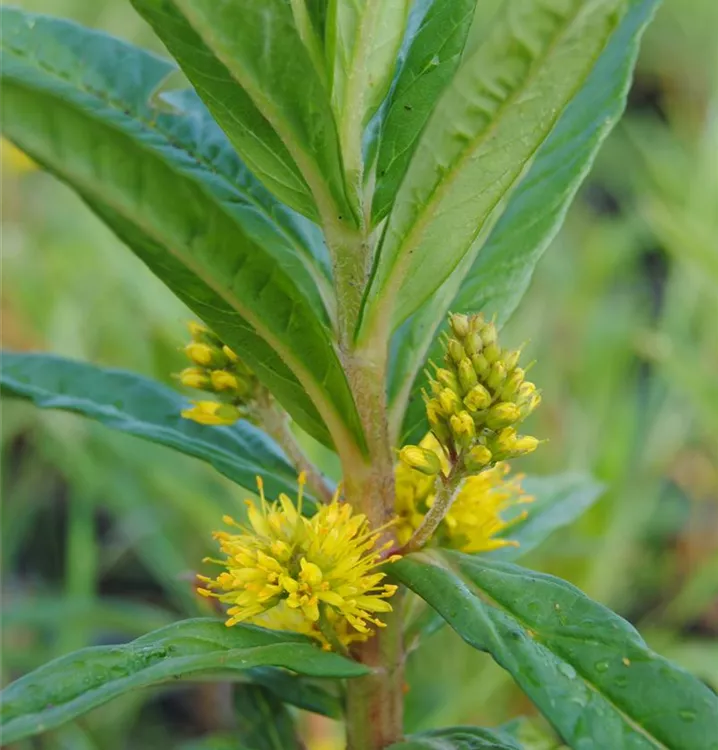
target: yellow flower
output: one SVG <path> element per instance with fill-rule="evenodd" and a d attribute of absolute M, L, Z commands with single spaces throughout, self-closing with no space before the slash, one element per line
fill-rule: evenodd
<path fill-rule="evenodd" d="M 496 536 L 526 516 L 526 511 L 508 522 L 501 514 L 514 505 L 529 502 L 533 499 L 523 493 L 520 485 L 521 475 L 508 479 L 509 465 L 503 462 L 467 477 L 456 499 L 437 530 L 435 538 L 440 545 L 474 553 L 490 550 L 517 543 Z M 428 476 L 400 459 L 395 472 L 396 487 L 397 535 L 400 543 L 405 544 L 421 524 L 428 509 L 434 504 L 436 476 Z M 441 463 L 441 474 L 446 475 L 450 469 L 445 450 L 432 433 L 428 433 L 419 445 L 426 451 L 433 451 Z"/>
<path fill-rule="evenodd" d="M 339 501 L 338 491 L 330 504 L 322 506 L 312 518 L 305 518 L 301 513 L 304 476 L 300 474 L 297 507 L 283 493 L 275 503 L 268 503 L 264 496 L 262 480 L 258 478 L 260 504 L 247 500 L 249 526 L 243 526 L 226 515 L 224 522 L 237 529 L 239 533 L 215 532 L 225 559 L 212 561 L 223 566 L 224 570 L 215 578 L 202 577 L 206 587 L 197 590 L 203 595 L 215 597 L 229 606 L 227 626 L 245 622 L 305 633 L 331 647 L 333 639 L 345 646 L 356 640 L 364 640 L 374 633 L 372 626 L 384 626 L 377 616 L 392 609 L 386 599 L 394 594 L 396 586 L 381 583 L 386 574 L 378 569 L 386 560 L 382 559 L 391 542 L 376 547 L 382 529 L 370 531 L 365 515 L 354 513 L 350 505 Z"/>

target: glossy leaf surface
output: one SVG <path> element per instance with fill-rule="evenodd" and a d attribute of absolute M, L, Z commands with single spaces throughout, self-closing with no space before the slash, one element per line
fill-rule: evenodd
<path fill-rule="evenodd" d="M 429 731 L 410 736 L 404 741 L 391 745 L 387 750 L 521 750 L 521 746 L 517 744 L 511 737 L 498 730 L 493 730 L 476 727 L 462 726 Z"/>
<path fill-rule="evenodd" d="M 487 239 L 480 238 L 463 264 L 427 304 L 398 330 L 393 341 L 393 365 L 390 375 L 390 395 L 392 402 L 392 421 L 407 441 L 414 438 L 425 422 L 420 392 L 424 379 L 420 371 L 427 357 L 438 358 L 437 328 L 444 322 L 447 310 L 466 312 L 484 311 L 501 325 L 510 317 L 527 288 L 537 262 L 561 225 L 569 205 L 590 168 L 601 145 L 622 113 L 642 34 L 660 0 L 630 0 L 628 11 L 614 32 L 584 85 L 565 110 L 548 139 L 538 150 L 526 175 L 509 200 L 505 211 Z M 409 394 L 408 410 L 400 429 Z"/>
<path fill-rule="evenodd" d="M 152 93 L 174 67 L 132 46 L 66 22 L 4 8 L 3 65 L 4 98 L 3 123 L 4 131 L 37 161 L 72 186 L 162 280 L 255 369 L 258 375 L 303 427 L 322 440 L 330 442 L 323 421 L 330 425 L 335 441 L 362 440 L 352 396 L 332 344 L 327 325 L 263 241 L 237 221 L 236 213 L 214 193 L 218 176 L 183 146 L 188 123 L 152 109 Z"/>
<path fill-rule="evenodd" d="M 413 555 L 395 564 L 391 573 L 434 607 L 469 645 L 488 652 L 506 669 L 571 747 L 601 750 L 605 748 L 670 748 L 676 750 L 718 747 L 714 729 L 718 724 L 718 697 L 709 688 L 688 673 L 650 650 L 633 626 L 563 580 L 503 562 L 496 562 L 455 552 L 445 551 Z"/>
<path fill-rule="evenodd" d="M 197 619 L 183 621 L 146 635 L 126 645 L 90 647 L 57 659 L 21 678 L 4 689 L 0 695 L 0 714 L 3 724 L 3 740 L 8 743 L 54 728 L 126 692 L 171 680 L 191 678 L 217 669 L 244 670 L 259 666 L 278 666 L 306 675 L 325 677 L 355 677 L 367 672 L 363 666 L 335 654 L 323 651 L 301 636 L 248 626 L 227 627 L 220 621 L 212 619 Z"/>
<path fill-rule="evenodd" d="M 367 300 L 360 337 L 372 335 L 374 328 L 386 325 L 385 316 L 391 313 L 392 327 L 398 326 L 433 294 L 466 257 L 480 232 L 489 224 L 495 210 L 513 190 L 560 115 L 586 79 L 622 15 L 626 0 L 508 0 L 476 53 L 464 61 L 437 104 L 418 143 L 391 212 Z"/>
<path fill-rule="evenodd" d="M 262 476 L 270 496 L 283 492 L 294 494 L 296 490 L 296 471 L 273 440 L 245 420 L 230 426 L 204 426 L 182 417 L 179 412 L 189 404 L 180 394 L 153 380 L 122 370 L 100 368 L 90 364 L 45 354 L 3 352 L 0 385 L 3 395 L 27 399 L 39 407 L 70 411 L 97 421 L 113 429 L 164 445 L 207 462 L 223 474 L 252 492 L 256 491 L 256 476 Z"/>

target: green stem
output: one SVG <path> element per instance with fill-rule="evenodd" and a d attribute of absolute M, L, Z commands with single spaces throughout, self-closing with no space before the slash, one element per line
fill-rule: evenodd
<path fill-rule="evenodd" d="M 401 550 L 402 555 L 421 549 L 431 538 L 448 512 L 459 493 L 463 477 L 461 472 L 453 471 L 445 478 L 440 476 L 437 482 L 438 486 L 434 502 L 426 514 L 421 524 L 411 538 Z"/>

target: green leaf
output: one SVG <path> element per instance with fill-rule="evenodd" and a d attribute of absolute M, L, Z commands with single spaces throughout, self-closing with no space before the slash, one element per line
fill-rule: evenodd
<path fill-rule="evenodd" d="M 247 676 L 252 683 L 261 685 L 271 691 L 282 701 L 293 705 L 304 710 L 320 714 L 335 719 L 340 719 L 342 715 L 342 706 L 339 698 L 325 687 L 320 686 L 306 678 L 301 678 L 282 670 L 270 667 L 257 667 L 247 671 Z"/>
<path fill-rule="evenodd" d="M 325 422 L 336 444 L 350 445 L 363 439 L 351 394 L 333 345 L 328 327 L 269 250 L 267 244 L 237 221 L 237 216 L 215 192 L 219 180 L 214 170 L 186 148 L 187 120 L 152 108 L 152 93 L 174 67 L 156 57 L 124 43 L 68 23 L 3 8 L 3 125 L 6 135 L 39 162 L 71 185 L 138 255 L 187 304 L 254 368 L 258 375 L 307 432 L 329 443 Z"/>
<path fill-rule="evenodd" d="M 290 4 L 282 0 L 266 0 L 259 4 L 251 0 L 235 0 L 231 3 L 218 3 L 211 0 L 135 0 L 135 6 L 150 22 L 171 51 L 251 169 L 256 169 L 251 159 L 255 146 L 246 147 L 247 138 L 254 136 L 256 114 L 260 115 L 283 143 L 313 195 L 316 209 L 309 217 L 356 219 L 359 207 L 350 204 L 345 192 L 340 151 L 328 90 L 297 30 Z M 237 129 L 250 131 L 243 139 L 236 136 Z M 264 181 L 283 201 L 286 196 Z M 257 172 L 258 177 L 264 180 L 264 173 Z"/>
<path fill-rule="evenodd" d="M 52 355 L 25 353 L 3 352 L 0 384 L 3 394 L 31 400 L 36 406 L 74 412 L 95 420 L 109 427 L 174 449 L 207 462 L 227 477 L 252 491 L 256 491 L 256 476 L 261 475 L 270 496 L 285 492 L 291 494 L 296 492 L 297 473 L 275 442 L 261 431 L 245 421 L 224 427 L 201 425 L 180 416 L 181 410 L 187 406 L 187 401 L 178 393 L 155 381 L 126 371 L 102 368 Z"/>
<path fill-rule="evenodd" d="M 386 750 L 521 750 L 521 746 L 515 743 L 511 737 L 500 731 L 468 726 L 461 726 L 428 731 L 408 737 L 405 741 L 393 744 Z"/>
<path fill-rule="evenodd" d="M 522 482 L 523 491 L 535 499 L 531 504 L 514 509 L 516 513 L 526 509 L 528 515 L 522 520 L 517 520 L 515 524 L 498 535 L 518 542 L 518 547 L 506 547 L 495 550 L 490 553 L 491 558 L 513 561 L 526 554 L 541 544 L 555 531 L 571 524 L 585 512 L 600 497 L 604 490 L 604 486 L 586 475 L 574 473 L 567 473 L 545 477 L 529 477 Z"/>
<path fill-rule="evenodd" d="M 302 746 L 298 739 L 291 714 L 283 704 L 272 692 L 258 685 L 247 684 L 236 686 L 234 690 L 234 700 L 236 711 L 237 726 L 234 733 L 241 746 L 253 750 L 301 750 Z"/>
<path fill-rule="evenodd" d="M 411 3 L 407 0 L 355 0 L 351 3 L 340 0 L 330 0 L 327 21 L 327 55 L 331 68 L 331 96 L 345 162 L 345 169 L 350 190 L 358 192 L 361 186 L 362 164 L 362 145 L 364 128 L 385 97 L 393 77 Z"/>
<path fill-rule="evenodd" d="M 696 678 L 651 651 L 631 625 L 566 582 L 549 575 L 536 573 L 509 563 L 493 562 L 474 556 L 448 551 L 413 555 L 394 564 L 392 574 L 435 608 L 468 644 L 488 652 L 512 676 L 569 745 L 588 749 L 614 748 L 669 748 L 673 750 L 716 749 L 715 729 L 718 724 L 718 697 Z"/>
<path fill-rule="evenodd" d="M 439 97 L 450 82 L 459 65 L 473 19 L 477 0 L 433 0 L 410 46 L 391 94 L 382 128 L 376 172 L 376 185 L 372 207 L 373 220 L 376 224 L 388 214 L 424 127 Z"/>
<path fill-rule="evenodd" d="M 318 214 L 310 189 L 299 168 L 277 132 L 223 63 L 216 57 L 176 8 L 172 0 L 132 0 L 133 6 L 150 24 L 204 100 L 215 119 L 226 133 L 246 164 L 264 185 L 283 202 L 311 219 L 318 219 Z"/>
<path fill-rule="evenodd" d="M 527 288 L 536 264 L 561 225 L 570 203 L 589 170 L 600 147 L 622 113 L 642 34 L 660 0 L 629 0 L 629 10 L 617 28 L 584 85 L 565 110 L 550 136 L 539 148 L 529 170 L 510 199 L 505 211 L 485 242 L 480 238 L 457 270 L 428 304 L 398 329 L 393 342 L 393 365 L 390 375 L 391 420 L 397 433 L 407 409 L 401 434 L 409 442 L 424 428 L 425 420 L 420 393 L 425 378 L 417 375 L 427 358 L 440 357 L 436 327 L 444 322 L 447 309 L 469 313 L 484 311 L 501 325 L 510 317 Z"/>
<path fill-rule="evenodd" d="M 241 670 L 268 665 L 286 668 L 301 674 L 320 677 L 347 678 L 366 674 L 366 668 L 339 655 L 323 651 L 302 636 L 249 626 L 227 627 L 220 621 L 209 618 L 183 621 L 146 635 L 126 645 L 90 647 L 52 661 L 11 684 L 0 693 L 0 715 L 3 725 L 3 742 L 8 743 L 52 729 L 128 691 L 177 679 L 188 679 L 219 668 Z"/>
<path fill-rule="evenodd" d="M 361 325 L 361 339 L 385 327 L 390 316 L 392 330 L 417 310 L 444 282 L 468 254 L 481 230 L 486 231 L 502 202 L 517 185 L 536 152 L 549 135 L 563 109 L 585 81 L 620 18 L 626 0 L 507 0 L 481 47 L 462 64 L 436 106 L 417 145 L 388 220 Z"/>

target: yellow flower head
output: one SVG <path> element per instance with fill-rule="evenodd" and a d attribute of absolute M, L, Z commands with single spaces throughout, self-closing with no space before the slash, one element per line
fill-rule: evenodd
<path fill-rule="evenodd" d="M 438 528 L 435 537 L 439 544 L 472 553 L 487 551 L 516 543 L 496 536 L 527 515 L 525 511 L 509 521 L 503 518 L 502 513 L 515 505 L 529 502 L 533 499 L 523 493 L 520 485 L 521 475 L 507 478 L 510 469 L 508 464 L 503 462 L 468 477 L 465 481 L 456 499 Z M 398 517 L 397 533 L 400 543 L 405 544 L 421 524 L 427 511 L 434 503 L 436 476 L 429 476 L 413 467 L 406 461 L 400 460 L 396 469 L 396 509 Z M 433 451 L 441 463 L 441 471 L 445 476 L 449 470 L 445 450 L 430 432 L 419 444 L 426 451 Z"/>
<path fill-rule="evenodd" d="M 182 411 L 181 416 L 185 418 L 190 419 L 201 424 L 218 426 L 234 424 L 241 416 L 240 412 L 235 406 L 212 401 L 192 401 L 193 407 Z"/>
<path fill-rule="evenodd" d="M 310 519 L 301 515 L 304 476 L 300 474 L 297 507 L 283 493 L 275 503 L 266 502 L 262 482 L 259 477 L 260 504 L 247 500 L 249 526 L 244 526 L 225 515 L 224 522 L 237 529 L 237 533 L 215 532 L 225 559 L 212 560 L 225 568 L 216 578 L 201 577 L 206 587 L 197 590 L 203 595 L 215 597 L 229 606 L 227 625 L 249 622 L 274 628 L 306 633 L 328 646 L 333 638 L 345 645 L 368 638 L 373 632 L 372 626 L 384 626 L 376 615 L 393 609 L 386 599 L 394 594 L 396 586 L 381 583 L 386 574 L 379 570 L 384 553 L 392 543 L 376 546 L 382 530 L 370 531 L 365 515 L 354 513 L 350 505 L 339 501 L 338 493 Z"/>

